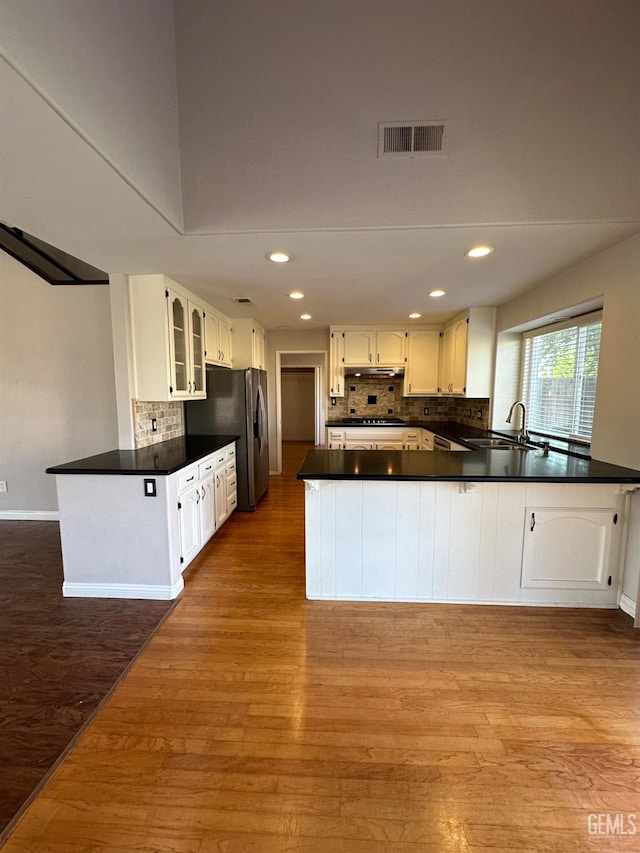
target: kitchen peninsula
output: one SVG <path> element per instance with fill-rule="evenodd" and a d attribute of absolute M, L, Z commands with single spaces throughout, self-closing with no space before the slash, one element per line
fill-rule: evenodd
<path fill-rule="evenodd" d="M 305 484 L 307 598 L 314 599 L 375 600 L 606 607 L 617 607 L 621 581 L 621 550 L 623 546 L 628 492 L 640 486 L 640 471 L 553 451 L 508 448 L 476 449 L 468 452 L 380 450 L 313 450 L 308 453 L 297 475 Z"/>

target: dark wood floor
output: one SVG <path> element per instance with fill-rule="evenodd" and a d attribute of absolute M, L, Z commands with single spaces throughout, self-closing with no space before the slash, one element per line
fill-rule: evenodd
<path fill-rule="evenodd" d="M 3 831 L 123 673 L 172 606 L 170 602 L 80 599 L 64 599 L 61 593 L 62 575 L 59 528 L 56 522 L 2 521 L 0 525 L 0 840 Z"/>
<path fill-rule="evenodd" d="M 193 563 L 178 603 L 15 827 L 1 853 L 379 853 L 636 853 L 640 834 L 640 635 L 621 611 L 512 607 L 307 601 L 304 594 L 304 490 L 294 473 L 305 447 L 285 447 L 283 477 L 271 477 L 269 494 L 254 514 L 236 512 Z"/>

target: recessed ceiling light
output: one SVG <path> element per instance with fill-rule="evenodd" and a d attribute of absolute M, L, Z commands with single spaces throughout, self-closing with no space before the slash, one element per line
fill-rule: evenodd
<path fill-rule="evenodd" d="M 277 250 L 278 251 L 269 252 L 265 257 L 269 260 L 275 263 L 286 263 L 293 259 L 294 256 L 290 253 L 287 253 L 283 251 Z"/>
<path fill-rule="evenodd" d="M 288 294 L 291 299 L 301 299 L 305 296 L 302 292 L 298 291 L 294 291 Z"/>
<path fill-rule="evenodd" d="M 494 251 L 493 247 L 486 245 L 478 245 L 468 250 L 465 254 L 468 257 L 473 258 L 477 258 L 484 257 L 490 254 Z"/>
<path fill-rule="evenodd" d="M 429 294 L 430 296 L 435 298 L 443 296 L 447 293 L 445 291 L 441 289 L 434 289 L 436 290 L 432 290 Z"/>
<path fill-rule="evenodd" d="M 421 317 L 421 314 L 417 312 L 413 312 L 408 315 L 410 319 L 417 319 Z"/>
<path fill-rule="evenodd" d="M 302 314 L 301 316 L 300 314 L 300 319 L 305 320 L 309 320 L 312 318 L 310 314 Z"/>

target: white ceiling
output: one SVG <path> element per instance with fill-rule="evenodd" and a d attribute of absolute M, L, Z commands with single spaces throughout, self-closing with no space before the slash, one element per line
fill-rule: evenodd
<path fill-rule="evenodd" d="M 270 328 L 295 328 L 342 323 L 404 322 L 412 310 L 436 322 L 469 305 L 498 305 L 554 273 L 640 230 L 640 49 L 640 4 L 634 0 L 381 0 L 178 0 L 136 0 L 135 9 L 124 0 L 44 0 L 26 5 L 19 0 L 0 0 L 4 29 L 0 49 L 0 113 L 6 121 L 0 140 L 0 217 L 110 272 L 163 272 L 199 293 L 231 316 L 253 316 Z M 376 153 L 378 122 L 440 120 L 446 124 L 446 154 L 382 159 Z M 463 252 L 477 242 L 491 243 L 496 252 L 484 260 L 470 261 Z M 276 247 L 295 253 L 290 265 L 274 265 L 263 256 Z M 448 294 L 436 302 L 426 294 L 439 286 Z M 306 298 L 295 304 L 286 294 L 296 287 Z M 237 306 L 233 297 L 250 297 L 251 308 Z M 304 309 L 314 318 L 306 324 L 297 317 Z"/>

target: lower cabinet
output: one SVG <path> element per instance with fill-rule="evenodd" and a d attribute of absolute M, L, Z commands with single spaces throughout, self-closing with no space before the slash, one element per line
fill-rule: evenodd
<path fill-rule="evenodd" d="M 231 444 L 180 471 L 176 474 L 178 485 L 178 509 L 180 544 L 180 557 L 181 569 L 184 570 L 208 541 L 227 519 L 237 504 L 235 470 L 235 444 Z"/>
<path fill-rule="evenodd" d="M 570 507 L 534 507 L 526 507 L 522 573 L 522 587 L 533 589 L 605 589 L 613 583 L 610 571 L 610 554 L 614 528 L 618 521 L 618 514 L 614 508 Z"/>

